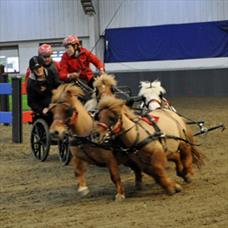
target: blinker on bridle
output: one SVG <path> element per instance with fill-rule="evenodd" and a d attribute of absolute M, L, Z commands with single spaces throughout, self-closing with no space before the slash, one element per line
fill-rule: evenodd
<path fill-rule="evenodd" d="M 63 123 L 67 123 L 70 122 L 70 124 L 73 124 L 75 119 L 77 118 L 78 113 L 75 108 L 71 107 L 70 105 L 63 101 L 59 101 L 55 103 L 52 104 L 54 105 L 50 107 L 49 110 L 53 109 L 56 105 L 63 105 L 67 107 L 66 112 L 66 117 L 67 117 L 63 122 Z M 62 121 L 58 119 L 54 119 L 60 121 L 61 123 Z"/>
<path fill-rule="evenodd" d="M 119 116 L 114 123 L 109 126 L 105 123 L 98 121 L 97 124 L 97 125 L 101 127 L 105 130 L 111 131 L 109 132 L 111 133 L 118 134 L 122 127 L 122 122 Z M 96 119 L 98 120 L 98 116 L 101 111 L 106 110 L 104 109 L 106 108 L 102 109 L 97 113 L 96 114 Z M 116 117 L 116 113 L 115 113 L 110 110 L 108 111 L 112 112 Z M 117 125 L 116 127 L 114 126 Z M 119 125 L 118 123 L 119 121 Z"/>

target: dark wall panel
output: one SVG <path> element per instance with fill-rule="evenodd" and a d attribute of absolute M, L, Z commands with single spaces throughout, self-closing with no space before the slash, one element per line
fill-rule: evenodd
<path fill-rule="evenodd" d="M 227 35 L 228 21 L 210 21 L 212 22 L 189 23 L 152 26 L 122 28 L 106 29 L 104 38 L 106 46 L 105 51 L 105 63 L 120 62 L 152 61 L 155 60 L 167 60 L 190 59 L 200 58 L 223 57 L 228 56 L 228 37 Z"/>
<path fill-rule="evenodd" d="M 137 94 L 139 90 L 139 81 L 152 81 L 156 79 L 160 80 L 167 91 L 167 96 L 171 97 L 188 96 L 228 96 L 228 69 L 211 69 L 209 70 L 197 70 L 175 71 L 171 71 L 149 72 L 119 72 L 115 73 L 119 85 L 124 85 L 129 86 L 132 90 L 133 94 Z"/>

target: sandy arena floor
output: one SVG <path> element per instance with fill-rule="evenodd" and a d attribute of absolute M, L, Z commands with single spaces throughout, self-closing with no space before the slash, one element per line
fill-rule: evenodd
<path fill-rule="evenodd" d="M 223 132 L 213 131 L 206 136 L 198 137 L 198 142 L 202 143 L 201 149 L 207 157 L 205 166 L 200 170 L 195 169 L 194 181 L 190 184 L 183 184 L 183 191 L 173 196 L 169 196 L 148 176 L 144 175 L 144 189 L 140 192 L 134 192 L 134 176 L 128 168 L 121 167 L 121 174 L 126 190 L 126 200 L 120 203 L 114 202 L 113 197 L 115 193 L 115 189 L 109 177 L 108 170 L 89 165 L 87 180 L 92 194 L 86 198 L 80 198 L 76 191 L 76 183 L 70 166 L 63 167 L 58 160 L 56 146 L 52 147 L 50 155 L 46 162 L 39 162 L 32 157 L 29 146 L 30 125 L 24 125 L 24 144 L 11 144 L 11 127 L 0 126 L 0 228 L 22 227 L 47 228 L 79 227 L 98 228 L 102 227 L 119 228 L 135 227 L 146 228 L 198 228 L 202 227 L 213 228 L 228 228 L 228 129 Z M 206 126 L 211 126 L 221 122 L 228 126 L 228 97 L 224 98 L 179 98 L 172 101 L 177 110 L 181 113 L 196 120 L 201 119 L 206 120 Z M 171 162 L 168 168 L 170 175 L 181 183 L 183 181 L 176 176 Z"/>

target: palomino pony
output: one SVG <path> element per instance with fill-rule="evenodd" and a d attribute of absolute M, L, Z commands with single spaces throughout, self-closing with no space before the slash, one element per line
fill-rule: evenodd
<path fill-rule="evenodd" d="M 156 81 L 152 82 L 141 82 L 141 89 L 139 93 L 140 96 L 144 96 L 146 103 L 148 99 L 148 108 L 153 110 L 161 105 L 171 110 L 176 110 L 171 106 L 169 105 L 166 99 L 162 96 L 166 91 L 161 85 L 160 81 Z M 93 110 L 97 107 L 97 103 L 103 95 L 109 95 L 114 96 L 114 92 L 113 87 L 117 85 L 117 81 L 115 79 L 113 75 L 104 74 L 97 78 L 94 84 L 96 95 L 93 99 L 86 104 L 87 110 Z M 186 167 L 186 163 L 192 163 L 192 158 L 193 156 L 193 161 L 199 165 L 199 159 L 197 159 L 198 153 L 194 146 L 192 149 L 193 153 L 187 153 L 181 152 L 185 156 L 181 156 L 179 152 L 168 153 L 167 157 L 169 161 L 175 162 L 177 175 L 182 177 L 186 182 L 191 182 L 190 173 L 192 173 L 191 170 L 187 171 L 187 168 L 184 169 L 183 167 Z M 172 113 L 178 121 L 175 125 L 173 119 L 171 125 L 174 125 L 177 130 L 178 124 L 182 124 L 182 119 L 178 116 Z M 165 134 L 171 134 L 172 132 L 171 127 L 169 132 L 167 132 L 167 128 L 163 127 L 162 130 Z M 192 141 L 192 138 L 190 128 L 189 130 L 189 137 Z M 163 126 L 162 122 L 163 118 L 159 122 L 159 126 Z M 160 118 L 160 111 L 156 115 Z M 194 156 L 196 152 L 197 156 Z"/>
<path fill-rule="evenodd" d="M 92 95 L 92 99 L 88 100 L 85 105 L 86 110 L 90 111 L 94 111 L 96 108 L 101 97 L 106 96 L 112 96 L 114 92 L 113 89 L 117 84 L 117 83 L 113 75 L 110 75 L 105 73 L 96 78 L 93 84 L 94 88 L 94 91 Z"/>
<path fill-rule="evenodd" d="M 111 178 L 116 187 L 116 193 L 115 199 L 120 200 L 125 198 L 124 188 L 120 176 L 118 166 L 119 164 L 112 151 L 95 145 L 89 142 L 86 137 L 90 135 L 94 125 L 94 121 L 90 114 L 87 111 L 78 98 L 83 95 L 82 89 L 71 84 L 65 84 L 59 86 L 53 93 L 52 102 L 49 109 L 53 112 L 53 121 L 49 131 L 53 138 L 54 137 L 60 139 L 70 132 L 76 136 L 71 145 L 71 150 L 73 157 L 71 162 L 78 185 L 78 192 L 82 195 L 88 194 L 89 190 L 85 179 L 86 163 L 94 164 L 100 166 L 107 166 L 109 170 Z M 141 174 L 140 170 L 138 171 L 134 164 L 131 164 L 126 161 L 127 165 L 131 166 L 136 176 L 136 187 L 141 185 Z"/>
<path fill-rule="evenodd" d="M 173 111 L 176 111 L 174 107 L 169 104 L 169 103 L 163 95 L 166 93 L 166 89 L 161 86 L 161 82 L 158 80 L 156 80 L 152 82 L 146 81 L 141 81 L 140 84 L 140 90 L 138 94 L 138 96 L 141 96 L 145 98 L 143 105 L 142 103 L 142 107 L 144 104 L 148 110 L 152 111 L 158 108 L 165 108 L 169 109 Z"/>
<path fill-rule="evenodd" d="M 180 119 L 180 117 L 177 113 L 175 108 L 172 106 L 170 104 L 164 96 L 166 92 L 165 88 L 161 86 L 161 82 L 158 80 L 156 80 L 152 82 L 146 81 L 141 81 L 140 84 L 141 89 L 140 90 L 138 94 L 138 96 L 142 96 L 144 99 L 144 103 L 140 106 L 144 106 L 147 108 L 147 112 L 149 112 L 153 115 L 158 115 L 158 117 L 161 112 L 167 113 L 167 109 L 173 111 L 172 115 L 176 120 Z M 179 158 L 178 159 L 179 155 L 178 153 L 171 153 L 173 154 L 169 154 L 169 160 L 173 160 L 176 164 L 180 163 Z M 187 130 L 190 141 L 193 143 L 193 140 L 192 131 L 189 126 L 186 125 Z M 193 161 L 197 163 L 199 167 L 201 166 L 195 159 L 195 153 L 198 153 L 198 155 L 201 155 L 197 151 L 195 147 L 191 148 L 196 152 L 192 154 L 193 158 Z M 165 129 L 163 129 L 166 134 L 168 132 L 165 132 Z M 185 117 L 184 119 L 185 123 L 186 123 Z M 177 121 L 178 125 L 179 121 Z"/>
<path fill-rule="evenodd" d="M 93 95 L 93 98 L 86 103 L 85 106 L 88 111 L 93 111 L 97 108 L 98 102 L 103 96 L 115 96 L 113 87 L 114 88 L 117 84 L 117 80 L 116 82 L 114 75 L 104 74 L 103 74 L 99 77 L 98 77 L 94 83 L 94 87 L 95 91 Z M 149 94 L 148 92 L 148 97 L 154 94 L 154 92 L 157 98 L 157 95 L 164 94 L 165 90 L 161 85 L 160 81 L 154 81 L 153 83 L 145 82 L 141 82 L 142 87 L 141 91 L 142 95 L 140 94 L 141 96 L 147 92 L 146 90 L 148 86 L 153 89 Z M 168 160 L 173 162 L 176 164 L 176 168 L 178 175 L 181 175 L 179 171 L 183 169 L 181 163 L 180 154 L 178 153 L 169 153 L 168 156 Z M 161 104 L 166 106 L 166 108 L 168 104 L 165 99 L 159 96 L 159 100 L 160 99 L 162 98 L 162 100 Z M 185 177 L 186 181 L 190 182 L 190 177 Z M 150 106 L 151 108 L 151 106 L 153 102 L 151 102 Z M 139 187 L 139 183 L 137 188 L 142 188 L 140 187 Z M 147 84 L 149 83 L 150 85 Z"/>
<path fill-rule="evenodd" d="M 181 190 L 181 186 L 169 179 L 165 171 L 165 164 L 167 159 L 167 155 L 178 151 L 179 150 L 183 160 L 177 166 L 177 174 L 187 181 L 191 178 L 192 172 L 192 155 L 193 153 L 199 166 L 202 162 L 202 158 L 191 142 L 191 139 L 187 137 L 187 130 L 184 121 L 179 117 L 174 116 L 172 111 L 168 110 L 165 114 L 164 112 L 157 113 L 159 117 L 158 126 L 161 130 L 161 132 L 156 129 L 156 127 L 150 125 L 143 119 L 139 116 L 136 115 L 126 106 L 124 101 L 113 97 L 103 97 L 99 103 L 99 111 L 97 127 L 93 134 L 94 134 L 94 138 L 97 143 L 103 143 L 108 141 L 111 139 L 118 137 L 129 150 L 129 157 L 139 166 L 141 170 L 150 175 L 170 194 L 173 194 Z M 166 135 L 162 134 L 164 128 L 165 129 Z M 180 124 L 176 124 L 177 120 Z"/>

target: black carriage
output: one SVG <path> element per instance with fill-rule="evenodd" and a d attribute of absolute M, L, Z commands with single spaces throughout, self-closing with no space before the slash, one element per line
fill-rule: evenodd
<path fill-rule="evenodd" d="M 62 140 L 56 140 L 52 139 L 49 133 L 49 127 L 50 125 L 44 116 L 36 115 L 38 114 L 33 114 L 32 128 L 31 133 L 30 140 L 31 150 L 33 155 L 37 160 L 41 161 L 45 161 L 47 158 L 49 154 L 51 144 L 52 145 L 57 145 L 58 147 L 58 154 L 60 162 L 64 165 L 68 165 L 70 161 L 72 156 L 70 150 L 69 142 L 69 138 L 67 137 L 66 137 Z"/>

